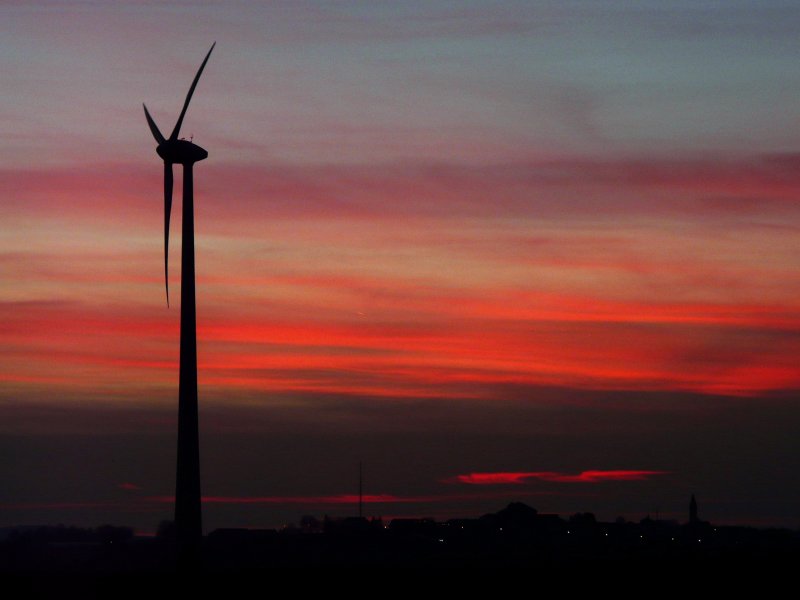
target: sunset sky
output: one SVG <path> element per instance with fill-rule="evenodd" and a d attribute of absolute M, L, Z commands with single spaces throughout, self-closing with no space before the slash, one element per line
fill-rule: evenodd
<path fill-rule="evenodd" d="M 181 133 L 209 151 L 209 158 L 194 167 L 199 381 L 204 527 L 274 527 L 308 514 L 354 515 L 358 462 L 363 460 L 368 515 L 471 516 L 521 500 L 546 513 L 686 519 L 690 493 L 697 494 L 701 517 L 717 522 L 800 526 L 800 362 L 800 5 L 776 1 L 504 2 L 85 2 L 0 2 L 0 527 L 23 524 L 129 525 L 150 533 L 171 514 L 174 485 L 180 281 L 180 167 L 177 171 L 170 253 L 171 309 L 164 295 L 162 166 L 141 107 L 144 101 L 163 132 L 171 131 L 192 78 L 212 42 L 217 42 L 184 121 Z"/>

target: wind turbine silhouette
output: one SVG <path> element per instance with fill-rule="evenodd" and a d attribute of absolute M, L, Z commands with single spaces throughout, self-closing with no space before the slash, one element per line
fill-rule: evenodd
<path fill-rule="evenodd" d="M 208 157 L 207 151 L 189 141 L 178 138 L 185 114 L 200 77 L 216 43 L 214 43 L 202 63 L 191 85 L 178 120 L 169 138 L 164 138 L 144 104 L 144 111 L 150 130 L 158 143 L 157 152 L 164 162 L 164 224 L 165 284 L 167 303 L 169 307 L 168 268 L 168 246 L 173 187 L 173 164 L 183 164 L 181 297 L 178 441 L 175 506 L 175 528 L 180 557 L 187 562 L 197 555 L 202 538 L 197 385 L 196 320 L 193 207 L 193 164 Z"/>

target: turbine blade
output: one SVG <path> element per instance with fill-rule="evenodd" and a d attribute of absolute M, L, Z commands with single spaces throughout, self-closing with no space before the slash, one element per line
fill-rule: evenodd
<path fill-rule="evenodd" d="M 181 112 L 179 118 L 171 135 L 169 140 L 176 140 L 179 134 L 180 128 L 189 104 L 197 84 L 205 66 L 215 46 L 216 42 L 214 42 L 211 47 L 201 65 L 192 83 Z"/>
<path fill-rule="evenodd" d="M 172 163 L 164 161 L 164 198 L 165 222 L 164 231 L 165 273 L 165 282 L 167 306 L 169 307 L 168 269 L 168 254 L 169 232 L 170 219 L 172 203 L 173 185 L 173 176 Z"/>
<path fill-rule="evenodd" d="M 144 110 L 149 127 L 154 137 L 160 146 L 165 140 L 164 136 L 163 136 L 149 113 L 147 108 L 145 104 L 143 103 Z"/>

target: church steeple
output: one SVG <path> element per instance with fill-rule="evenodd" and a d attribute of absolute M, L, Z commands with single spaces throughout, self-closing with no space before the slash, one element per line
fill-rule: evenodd
<path fill-rule="evenodd" d="M 689 524 L 697 524 L 699 521 L 697 511 L 697 503 L 694 494 L 692 494 L 691 497 L 689 509 Z"/>

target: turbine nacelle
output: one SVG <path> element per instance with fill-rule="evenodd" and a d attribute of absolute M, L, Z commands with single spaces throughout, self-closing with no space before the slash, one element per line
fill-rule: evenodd
<path fill-rule="evenodd" d="M 177 139 L 179 140 L 166 140 L 157 147 L 157 153 L 165 162 L 175 164 L 191 164 L 202 160 L 208 157 L 208 152 L 203 148 L 187 140 Z"/>

